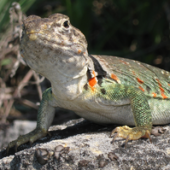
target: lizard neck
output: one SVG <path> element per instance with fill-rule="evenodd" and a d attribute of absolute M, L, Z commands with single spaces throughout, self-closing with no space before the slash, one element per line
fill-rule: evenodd
<path fill-rule="evenodd" d="M 82 93 L 84 85 L 87 83 L 87 72 L 89 64 L 91 59 L 88 56 L 88 54 L 87 49 L 84 53 L 80 54 L 77 54 L 73 56 L 64 54 L 62 53 L 51 52 L 49 56 L 48 52 L 49 53 L 48 49 L 41 49 L 44 50 L 41 55 L 41 58 L 37 59 L 36 54 L 33 53 L 28 55 L 26 52 L 25 57 L 30 59 L 25 60 L 30 67 L 41 75 L 45 77 L 51 82 L 52 88 L 53 93 L 59 98 L 64 99 L 68 99 L 72 100 L 77 97 Z"/>
<path fill-rule="evenodd" d="M 89 64 L 91 61 L 88 56 L 89 55 L 84 55 L 80 56 L 73 56 L 68 58 L 66 57 L 64 61 L 62 57 L 62 60 L 57 62 L 57 66 L 54 69 L 56 74 L 51 75 L 47 77 L 50 81 L 52 85 L 52 89 L 53 93 L 57 98 L 64 99 L 73 100 L 82 94 L 84 86 L 87 82 L 87 72 Z"/>
<path fill-rule="evenodd" d="M 82 94 L 84 86 L 87 82 L 87 78 L 86 74 L 80 77 L 78 77 L 74 79 L 67 80 L 67 82 L 66 83 L 62 82 L 64 83 L 58 82 L 52 82 L 52 91 L 55 96 L 60 99 L 69 100 L 73 100 L 78 97 L 78 96 Z"/>

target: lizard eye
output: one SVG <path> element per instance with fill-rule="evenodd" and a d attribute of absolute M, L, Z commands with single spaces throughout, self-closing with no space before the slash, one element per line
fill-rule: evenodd
<path fill-rule="evenodd" d="M 65 28 L 69 28 L 69 24 L 68 21 L 65 21 L 63 24 L 63 25 Z"/>

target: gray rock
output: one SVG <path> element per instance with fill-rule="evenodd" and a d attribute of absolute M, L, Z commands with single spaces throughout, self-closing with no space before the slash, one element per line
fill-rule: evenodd
<path fill-rule="evenodd" d="M 36 142 L 31 146 L 28 144 L 21 145 L 18 149 L 20 151 L 15 153 L 13 149 L 10 150 L 10 156 L 5 156 L 5 150 L 0 151 L 0 169 L 5 169 L 22 170 L 29 169 L 27 170 L 40 169 L 44 170 L 46 169 L 50 170 L 54 169 L 61 170 L 92 170 L 96 169 L 111 170 L 121 169 L 122 170 L 132 169 L 139 170 L 137 169 L 148 170 L 152 169 L 157 170 L 166 170 L 170 169 L 170 126 L 165 126 L 166 130 L 164 134 L 158 135 L 156 137 L 152 135 L 152 143 L 150 143 L 148 139 L 140 139 L 136 141 L 129 141 L 125 149 L 124 144 L 125 140 L 118 138 L 111 145 L 112 138 L 110 138 L 110 132 L 115 126 L 102 126 L 91 123 L 92 122 L 83 121 L 83 119 L 79 119 L 70 121 L 65 124 L 51 127 L 51 136 L 44 137 Z"/>
<path fill-rule="evenodd" d="M 0 149 L 7 146 L 7 144 L 11 141 L 15 140 L 20 135 L 26 134 L 27 133 L 33 130 L 36 126 L 36 122 L 34 121 L 27 121 L 15 120 L 12 126 L 11 126 L 4 130 L 0 130 Z"/>

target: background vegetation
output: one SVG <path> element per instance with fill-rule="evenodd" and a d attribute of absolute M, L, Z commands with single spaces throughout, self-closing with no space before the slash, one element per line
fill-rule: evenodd
<path fill-rule="evenodd" d="M 27 16 L 32 14 L 44 17 L 54 13 L 62 13 L 69 16 L 72 24 L 84 33 L 88 42 L 88 52 L 94 54 L 98 54 L 115 55 L 142 61 L 170 71 L 170 9 L 170 4 L 168 0 L 144 0 L 140 1 L 132 0 L 65 0 L 16 0 L 21 6 L 21 11 Z M 7 122 L 16 118 L 19 113 L 25 113 L 24 118 L 30 118 L 31 113 L 36 113 L 37 106 L 33 104 L 40 100 L 41 96 L 38 79 L 35 74 L 29 72 L 29 68 L 22 64 L 18 64 L 16 68 L 15 66 L 18 60 L 19 38 L 16 29 L 22 25 L 17 19 L 11 19 L 13 13 L 9 15 L 13 1 L 15 0 L 0 0 L 0 118 L 2 127 L 7 124 Z M 42 83 L 41 86 L 44 89 L 50 84 Z M 21 96 L 18 96 L 18 87 L 22 86 L 19 91 Z M 15 31 L 11 28 L 15 26 Z M 40 98 L 36 97 L 39 93 Z M 14 72 L 12 76 L 10 71 Z"/>

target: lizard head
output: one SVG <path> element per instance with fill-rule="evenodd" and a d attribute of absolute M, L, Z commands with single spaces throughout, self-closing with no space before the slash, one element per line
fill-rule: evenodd
<path fill-rule="evenodd" d="M 23 58 L 30 67 L 37 72 L 42 75 L 49 79 L 53 79 L 52 73 L 56 75 L 54 76 L 60 75 L 70 77 L 75 77 L 79 74 L 84 74 L 87 69 L 88 58 L 87 47 L 87 42 L 85 37 L 81 31 L 71 25 L 70 21 L 68 16 L 61 14 L 54 14 L 46 18 L 42 18 L 38 16 L 32 15 L 26 18 L 23 22 L 23 29 L 20 48 L 21 54 Z"/>

